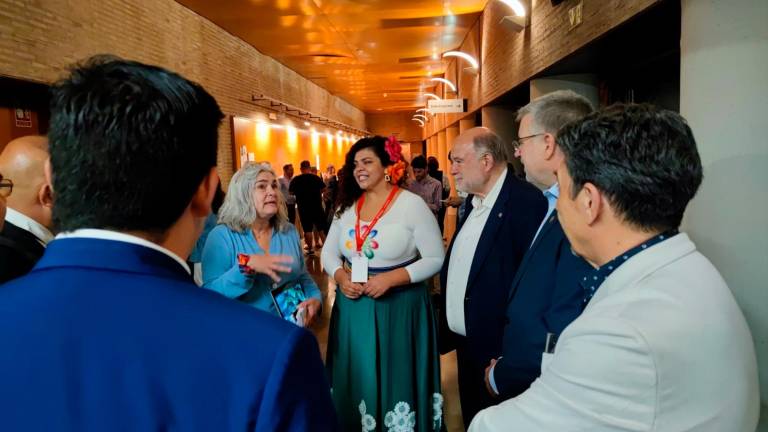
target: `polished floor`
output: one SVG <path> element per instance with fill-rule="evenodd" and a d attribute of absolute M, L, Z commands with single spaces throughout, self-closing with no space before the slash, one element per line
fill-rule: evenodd
<path fill-rule="evenodd" d="M 444 406 L 444 416 L 446 425 L 449 432 L 455 432 L 464 431 L 460 408 L 458 392 L 457 372 L 455 351 L 441 357 L 441 370 L 442 392 L 445 399 Z M 326 355 L 330 316 L 336 293 L 335 285 L 331 279 L 322 271 L 319 257 L 314 257 L 307 257 L 307 267 L 313 278 L 321 289 L 324 301 L 322 318 L 315 323 L 312 329 L 318 340 L 324 360 Z"/>

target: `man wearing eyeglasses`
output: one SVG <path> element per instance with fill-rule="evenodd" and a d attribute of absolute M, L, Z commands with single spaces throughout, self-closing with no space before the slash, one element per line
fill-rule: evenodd
<path fill-rule="evenodd" d="M 44 167 L 48 158 L 47 139 L 42 136 L 25 136 L 9 142 L 0 155 L 0 172 L 16 181 L 12 186 L 4 187 L 0 194 L 10 193 L 12 187 L 15 192 L 7 197 L 7 208 L 4 225 L 0 234 L 0 284 L 29 272 L 44 253 L 46 245 L 54 238 L 50 230 L 52 225 L 52 204 L 51 189 L 44 176 Z M 12 182 L 7 179 L 3 182 Z"/>
<path fill-rule="evenodd" d="M 455 349 L 457 353 L 459 387 L 463 420 L 467 426 L 476 412 L 494 403 L 484 386 L 484 372 L 489 359 L 498 357 L 501 353 L 505 307 L 511 282 L 546 210 L 546 200 L 536 188 L 515 176 L 507 160 L 508 152 L 505 144 L 498 135 L 486 128 L 479 127 L 467 130 L 455 139 L 451 152 L 451 174 L 455 177 L 457 189 L 468 193 L 465 215 L 460 221 L 443 265 L 441 276 L 441 288 L 440 350 L 443 354 Z"/>
<path fill-rule="evenodd" d="M 555 172 L 564 158 L 556 142 L 557 131 L 564 125 L 587 115 L 594 109 L 587 99 L 571 91 L 556 91 L 535 99 L 518 111 L 519 137 L 515 144 L 515 156 L 520 158 L 525 168 L 526 179 L 543 190 L 548 202 L 548 209 L 512 283 L 506 307 L 506 315 L 501 358 L 491 359 L 486 371 L 486 386 L 491 395 L 507 399 L 518 395 L 527 389 L 545 367 L 557 337 L 582 311 L 583 290 L 579 281 L 591 269 L 587 262 L 571 253 L 571 246 L 564 234 L 555 210 L 559 189 Z M 548 335 L 550 344 L 546 346 Z"/>

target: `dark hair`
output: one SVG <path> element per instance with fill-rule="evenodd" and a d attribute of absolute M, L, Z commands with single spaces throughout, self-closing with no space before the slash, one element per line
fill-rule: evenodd
<path fill-rule="evenodd" d="M 565 155 L 567 167 L 573 182 L 573 199 L 586 182 L 594 184 L 607 198 L 615 210 L 629 223 L 645 231 L 666 230 L 679 227 L 688 202 L 694 197 L 702 181 L 702 166 L 693 135 L 684 118 L 674 112 L 647 105 L 615 105 L 565 125 L 558 134 L 557 141 Z"/>
<path fill-rule="evenodd" d="M 69 76 L 58 82 L 51 89 L 51 124 L 49 134 L 55 204 L 53 211 L 54 222 L 59 230 L 66 231 L 82 228 L 103 228 L 121 231 L 140 231 L 161 237 L 179 218 L 210 169 L 216 165 L 218 128 L 223 115 L 213 97 L 200 86 L 168 70 L 110 56 L 95 56 L 72 68 Z"/>
<path fill-rule="evenodd" d="M 393 164 L 385 148 L 386 138 L 379 136 L 373 136 L 360 139 L 354 144 L 346 154 L 344 168 L 345 172 L 343 176 L 339 177 L 339 194 L 337 202 L 338 203 L 336 215 L 341 216 L 346 209 L 353 205 L 362 194 L 363 190 L 359 186 L 354 176 L 354 160 L 356 153 L 363 149 L 370 148 L 377 156 L 380 159 L 382 166 L 387 167 Z M 405 176 L 399 182 L 400 186 L 406 181 Z"/>
<path fill-rule="evenodd" d="M 300 169 L 309 169 L 310 167 L 311 166 L 309 161 L 307 160 L 303 160 L 305 161 L 301 161 L 300 165 Z"/>
<path fill-rule="evenodd" d="M 438 171 L 439 167 L 439 163 L 437 158 L 434 156 L 429 156 L 427 159 L 427 165 L 429 169 L 429 171 L 434 172 Z"/>
<path fill-rule="evenodd" d="M 412 159 L 411 164 L 412 168 L 417 169 L 425 169 L 427 166 L 427 162 L 426 158 L 422 155 L 418 155 Z"/>
<path fill-rule="evenodd" d="M 291 166 L 293 165 L 289 163 L 284 165 L 283 164 L 282 170 L 285 171 L 289 168 L 293 167 Z"/>

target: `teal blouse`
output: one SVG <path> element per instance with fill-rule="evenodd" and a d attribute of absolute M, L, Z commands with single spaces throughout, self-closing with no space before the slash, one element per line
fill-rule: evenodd
<path fill-rule="evenodd" d="M 239 300 L 256 308 L 278 315 L 269 292 L 275 286 L 273 280 L 265 274 L 247 275 L 241 271 L 237 261 L 237 254 L 264 254 L 263 250 L 258 244 L 250 230 L 241 233 L 232 230 L 224 225 L 217 225 L 209 234 L 203 249 L 202 260 L 203 287 L 220 293 L 227 297 Z M 322 300 L 320 290 L 307 271 L 297 230 L 292 224 L 283 232 L 274 229 L 270 243 L 269 255 L 287 255 L 293 257 L 293 263 L 287 264 L 291 269 L 290 273 L 279 273 L 281 280 L 278 285 L 290 283 L 300 283 L 307 297 Z"/>

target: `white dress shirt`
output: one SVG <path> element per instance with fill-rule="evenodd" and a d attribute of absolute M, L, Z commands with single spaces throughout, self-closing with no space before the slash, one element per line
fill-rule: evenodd
<path fill-rule="evenodd" d="M 477 246 L 486 223 L 503 185 L 507 174 L 506 167 L 484 199 L 474 195 L 472 202 L 473 208 L 456 237 L 451 252 L 447 274 L 446 291 L 446 316 L 449 328 L 455 333 L 466 337 L 466 329 L 464 311 L 464 300 L 470 271 Z"/>
<path fill-rule="evenodd" d="M 469 432 L 502 431 L 544 432 L 553 431 L 627 432 L 632 431 L 670 432 L 754 432 L 759 415 L 758 377 L 753 340 L 743 315 L 727 285 L 713 265 L 698 251 L 687 235 L 681 233 L 632 256 L 603 282 L 583 313 L 564 330 L 557 343 L 554 354 L 539 378 L 522 395 L 477 413 L 470 426 Z"/>
<path fill-rule="evenodd" d="M 135 236 L 119 232 L 101 229 L 79 229 L 74 231 L 61 233 L 56 236 L 55 239 L 77 238 L 86 238 L 108 240 L 129 243 L 153 249 L 170 257 L 179 263 L 183 267 L 186 272 L 191 274 L 189 267 L 183 259 L 171 251 L 145 239 Z"/>
<path fill-rule="evenodd" d="M 42 246 L 46 246 L 53 238 L 51 231 L 41 224 L 29 217 L 9 207 L 6 210 L 5 220 L 11 223 L 19 228 L 29 232 L 34 235 Z"/>

